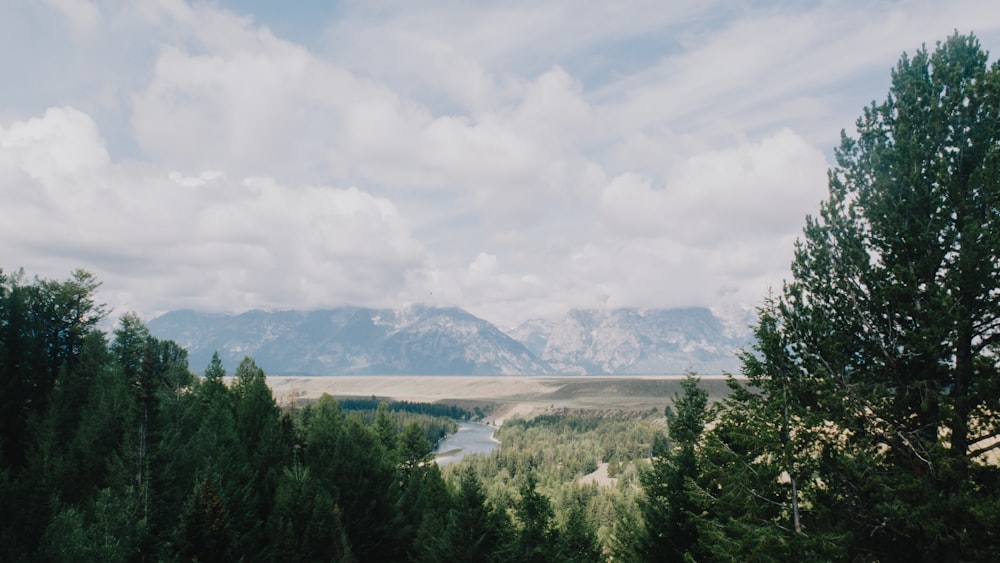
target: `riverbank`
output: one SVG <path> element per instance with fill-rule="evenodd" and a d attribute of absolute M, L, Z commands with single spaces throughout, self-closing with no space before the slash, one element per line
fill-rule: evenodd
<path fill-rule="evenodd" d="M 466 455 L 477 454 L 488 454 L 494 451 L 500 446 L 500 442 L 495 437 L 496 427 L 489 425 L 471 422 L 460 421 L 458 431 L 445 437 L 437 444 L 433 453 L 435 462 L 440 466 L 444 466 L 461 461 Z"/>

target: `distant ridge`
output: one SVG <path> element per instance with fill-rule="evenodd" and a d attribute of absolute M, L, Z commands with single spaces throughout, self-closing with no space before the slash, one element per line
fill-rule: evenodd
<path fill-rule="evenodd" d="M 270 375 L 403 374 L 470 375 L 601 374 L 682 373 L 689 369 L 708 374 L 735 370 L 738 366 L 734 351 L 750 342 L 748 327 L 705 308 L 658 309 L 574 310 L 558 321 L 531 320 L 505 333 L 490 323 L 459 308 L 444 308 L 419 305 L 400 309 L 345 307 L 314 311 L 253 311 L 232 315 L 181 310 L 169 312 L 146 323 L 157 338 L 173 340 L 188 351 L 191 369 L 201 373 L 216 350 L 230 374 L 245 356 L 251 356 Z"/>
<path fill-rule="evenodd" d="M 716 311 L 702 307 L 659 309 L 624 308 L 609 310 L 590 309 L 569 311 L 562 319 L 555 321 L 530 320 L 510 332 L 513 337 L 525 343 L 528 348 L 557 372 L 583 374 L 679 374 L 691 370 L 704 374 L 735 373 L 740 368 L 735 352 L 749 345 L 753 339 L 750 324 L 754 320 L 749 310 Z"/>
<path fill-rule="evenodd" d="M 347 307 L 315 311 L 252 311 L 237 315 L 208 314 L 187 310 L 170 312 L 146 323 L 156 337 L 174 340 L 188 351 L 191 369 L 201 372 L 217 350 L 225 367 L 231 372 L 245 356 L 251 356 L 267 373 L 309 375 L 364 374 L 497 374 L 552 373 L 529 350 L 491 324 L 460 309 L 415 306 L 397 310 Z"/>

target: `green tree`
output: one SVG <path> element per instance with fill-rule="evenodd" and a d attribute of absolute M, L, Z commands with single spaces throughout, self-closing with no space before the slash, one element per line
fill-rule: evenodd
<path fill-rule="evenodd" d="M 197 423 L 185 411 L 194 406 L 189 392 L 193 384 L 193 377 L 188 368 L 187 352 L 175 343 L 154 338 L 136 313 L 126 313 L 119 320 L 110 349 L 114 361 L 112 366 L 120 382 L 111 387 L 116 391 L 122 384 L 126 389 L 130 400 L 118 407 L 121 411 L 120 455 L 113 460 L 118 466 L 112 470 L 112 487 L 117 493 L 127 488 L 136 494 L 142 530 L 148 533 L 140 549 L 144 555 L 152 557 L 170 531 L 178 513 L 180 500 L 188 496 L 193 483 L 189 482 L 195 468 L 190 451 L 177 442 L 196 434 Z"/>
<path fill-rule="evenodd" d="M 698 378 L 691 373 L 682 382 L 683 394 L 675 394 L 672 408 L 666 408 L 669 441 L 656 440 L 650 467 L 639 475 L 644 491 L 639 504 L 643 516 L 645 533 L 639 549 L 641 554 L 648 560 L 672 561 L 681 562 L 697 554 L 698 538 L 697 515 L 701 508 L 691 490 L 692 481 L 700 479 L 698 448 L 701 436 L 710 416 L 708 405 L 708 393 L 698 385 Z"/>
<path fill-rule="evenodd" d="M 455 561 L 510 561 L 514 538 L 510 521 L 502 510 L 489 503 L 481 484 L 473 469 L 469 467 L 461 473 L 459 487 L 453 507 L 448 513 L 444 529 L 433 546 L 426 550 L 423 560 L 444 562 Z"/>
<path fill-rule="evenodd" d="M 556 552 L 552 560 L 567 563 L 581 563 L 602 561 L 601 551 L 593 525 L 588 514 L 588 505 L 586 501 L 586 497 L 579 494 L 579 487 L 574 487 L 574 497 L 569 505 L 564 507 L 564 517 L 557 530 Z"/>
<path fill-rule="evenodd" d="M 425 433 L 415 421 L 407 425 L 398 436 L 396 453 L 402 468 L 405 472 L 411 471 L 430 460 L 433 450 L 433 446 L 427 439 Z"/>
<path fill-rule="evenodd" d="M 73 478 L 73 468 L 68 449 L 85 407 L 84 401 L 104 359 L 104 340 L 95 326 L 104 315 L 104 307 L 95 303 L 94 294 L 100 284 L 88 273 L 78 269 L 68 280 L 60 282 L 36 278 L 27 284 L 23 271 L 8 276 L 0 270 L 0 471 L 7 477 L 9 506 L 21 507 L 13 518 L 0 519 L 0 536 L 12 542 L 0 547 L 0 558 L 11 552 L 25 555 L 36 550 L 50 518 L 63 510 L 59 493 L 70 493 L 75 500 L 88 495 L 91 491 Z M 76 517 L 68 513 L 66 523 Z"/>
<path fill-rule="evenodd" d="M 398 499 L 401 493 L 401 483 L 393 457 L 382 447 L 374 430 L 364 424 L 356 413 L 346 414 L 332 397 L 323 395 L 310 415 L 306 437 L 304 464 L 322 488 L 330 492 L 340 512 L 353 555 L 360 561 L 398 560 L 407 547 L 396 540 Z"/>
<path fill-rule="evenodd" d="M 218 354 L 218 352 L 214 352 L 209 364 L 204 373 L 204 378 L 198 389 L 198 393 L 203 403 L 211 408 L 222 407 L 223 404 L 230 405 L 231 398 L 229 390 L 225 383 L 226 371 Z"/>
<path fill-rule="evenodd" d="M 743 357 L 748 389 L 737 396 L 734 414 L 720 424 L 718 445 L 737 453 L 728 475 L 766 473 L 763 481 L 741 483 L 760 497 L 783 508 L 755 523 L 803 549 L 803 538 L 832 533 L 855 559 L 939 561 L 992 560 L 999 557 L 998 467 L 985 459 L 1000 441 L 1000 228 L 1000 65 L 991 64 L 975 37 L 955 34 L 931 52 L 921 48 L 913 57 L 903 56 L 894 70 L 888 98 L 865 109 L 857 124 L 857 138 L 843 134 L 835 168 L 829 172 L 829 195 L 817 217 L 809 217 L 792 266 L 793 277 L 780 296 L 762 307 L 757 349 Z M 745 432 L 758 432 L 757 450 Z"/>
<path fill-rule="evenodd" d="M 205 379 L 209 381 L 217 381 L 221 383 L 223 382 L 226 375 L 226 372 L 220 357 L 217 351 L 215 350 L 209 364 L 206 368 L 204 374 Z"/>
<path fill-rule="evenodd" d="M 253 550 L 246 542 L 254 543 L 260 533 L 259 518 L 255 508 L 254 471 L 247 454 L 247 449 L 240 437 L 234 412 L 235 400 L 229 388 L 220 380 L 204 380 L 198 387 L 195 399 L 197 407 L 196 420 L 199 426 L 188 439 L 187 447 L 199 453 L 195 462 L 196 475 L 211 475 L 213 491 L 223 500 L 227 511 L 227 520 L 231 534 L 228 546 L 234 556 L 248 558 L 247 550 Z M 200 484 L 196 482 L 189 486 L 195 487 Z"/>
<path fill-rule="evenodd" d="M 391 416 L 386 402 L 380 401 L 376 410 L 376 416 L 374 426 L 374 431 L 379 443 L 384 450 L 390 453 L 395 453 L 397 446 L 397 435 L 396 426 Z"/>
<path fill-rule="evenodd" d="M 235 539 L 235 534 L 232 528 L 231 515 L 222 497 L 214 478 L 207 477 L 200 479 L 183 508 L 176 540 L 178 555 L 189 561 L 222 561 L 233 560 Z"/>
<path fill-rule="evenodd" d="M 114 340 L 111 345 L 111 351 L 115 356 L 123 378 L 133 397 L 136 427 L 130 430 L 135 433 L 130 441 L 135 447 L 127 452 L 127 457 L 134 465 L 135 480 L 133 485 L 139 497 L 142 508 L 142 519 L 146 520 L 149 516 L 150 484 L 150 446 L 153 441 L 151 433 L 151 422 L 154 418 L 156 405 L 155 375 L 152 371 L 152 352 L 150 348 L 153 338 L 139 317 L 133 313 L 126 313 L 119 320 L 119 325 L 114 332 Z"/>
<path fill-rule="evenodd" d="M 246 357 L 239 365 L 234 375 L 232 393 L 235 403 L 235 427 L 248 463 L 245 501 L 240 518 L 235 520 L 242 530 L 240 550 L 256 558 L 263 552 L 266 546 L 265 527 L 269 514 L 273 507 L 273 500 L 281 475 L 281 470 L 291 457 L 288 445 L 289 437 L 283 433 L 279 409 L 267 384 L 265 374 L 250 357 Z"/>
<path fill-rule="evenodd" d="M 401 537 L 412 536 L 409 559 L 420 561 L 434 561 L 438 546 L 438 542 L 446 527 L 449 511 L 453 508 L 454 494 L 445 481 L 437 464 L 429 463 L 409 471 L 409 476 L 400 500 L 400 511 L 403 516 L 403 524 L 400 531 Z"/>
<path fill-rule="evenodd" d="M 515 514 L 519 525 L 514 555 L 515 560 L 530 562 L 541 562 L 551 560 L 557 551 L 558 535 L 554 520 L 555 514 L 550 500 L 544 495 L 538 492 L 536 478 L 533 472 L 528 472 L 520 490 L 520 498 L 515 505 Z"/>
<path fill-rule="evenodd" d="M 53 515 L 43 535 L 40 556 L 47 561 L 88 562 L 126 562 L 138 555 L 138 539 L 141 535 L 135 515 L 134 495 L 128 494 L 117 496 L 109 489 L 103 489 L 97 494 L 92 520 L 85 511 L 74 506 L 68 506 Z"/>
<path fill-rule="evenodd" d="M 100 285 L 91 273 L 77 269 L 68 280 L 61 282 L 36 278 L 32 284 L 25 283 L 23 270 L 10 276 L 0 271 L 0 446 L 4 451 L 3 462 L 17 472 L 23 465 L 29 444 L 28 420 L 42 415 L 48 407 L 51 393 L 61 372 L 76 375 L 76 369 L 89 334 L 96 331 L 96 325 L 105 315 L 105 307 L 96 303 L 94 295 Z M 66 380 L 65 387 L 75 387 L 77 382 Z"/>
<path fill-rule="evenodd" d="M 352 559 L 347 537 L 340 520 L 340 515 L 329 492 L 312 479 L 307 468 L 297 464 L 284 470 L 277 491 L 274 509 L 270 514 L 268 529 L 272 560 L 280 560 L 294 562 L 323 561 L 348 561 Z"/>
<path fill-rule="evenodd" d="M 761 359 L 781 360 L 779 352 L 787 346 L 774 330 L 776 321 L 766 306 L 761 309 L 755 350 L 744 354 L 746 382 L 730 379 L 731 392 L 724 401 L 714 428 L 705 433 L 697 458 L 699 479 L 688 482 L 690 492 L 702 514 L 697 518 L 698 550 L 711 559 L 733 561 L 839 560 L 850 559 L 845 550 L 847 534 L 830 510 L 837 502 L 822 498 L 828 490 L 817 476 L 824 457 L 820 445 L 830 428 L 821 412 L 814 411 L 809 403 L 800 403 L 789 399 L 799 394 L 790 387 L 803 381 L 789 377 L 790 364 Z M 804 525 L 800 499 L 810 499 Z"/>

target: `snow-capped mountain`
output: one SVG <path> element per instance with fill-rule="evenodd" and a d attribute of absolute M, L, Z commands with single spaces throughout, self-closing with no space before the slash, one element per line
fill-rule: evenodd
<path fill-rule="evenodd" d="M 216 350 L 230 374 L 245 356 L 250 356 L 268 373 L 314 375 L 353 374 L 551 374 L 548 367 L 520 343 L 503 333 L 491 324 L 460 309 L 415 306 L 399 310 L 347 307 L 309 312 L 293 311 L 268 312 L 252 311 L 238 315 L 207 314 L 190 311 L 174 311 L 149 321 L 148 327 L 155 337 L 173 340 L 188 351 L 191 370 L 203 371 Z"/>
<path fill-rule="evenodd" d="M 510 331 L 511 335 L 522 342 L 558 373 L 599 374 L 672 374 L 693 370 L 701 374 L 736 373 L 740 365 L 734 352 L 749 345 L 752 335 L 749 325 L 754 320 L 749 310 L 731 310 L 716 312 L 707 308 L 572 310 L 556 322 L 531 320 Z"/>
<path fill-rule="evenodd" d="M 191 311 L 173 311 L 146 323 L 152 334 L 160 338 L 173 340 L 188 351 L 191 370 L 203 371 L 216 350 L 230 374 L 245 356 L 250 356 L 269 374 L 331 375 L 340 374 L 580 374 L 679 374 L 691 369 L 703 375 L 738 371 L 739 364 L 734 352 L 748 345 L 752 336 L 748 325 L 754 320 L 748 310 L 715 311 L 705 308 L 655 309 L 572 310 L 559 320 L 532 320 L 504 333 L 488 322 L 461 309 L 415 306 L 397 310 L 348 307 L 316 311 L 252 311 L 237 315 L 208 314 Z"/>

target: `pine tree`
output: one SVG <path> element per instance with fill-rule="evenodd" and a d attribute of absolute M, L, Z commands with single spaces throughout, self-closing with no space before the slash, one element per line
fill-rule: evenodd
<path fill-rule="evenodd" d="M 406 473 L 410 472 L 430 460 L 433 449 L 433 445 L 428 441 L 424 432 L 417 423 L 413 422 L 406 426 L 397 438 L 396 456 L 401 465 L 401 469 Z"/>
<path fill-rule="evenodd" d="M 284 470 L 277 489 L 275 504 L 268 521 L 268 535 L 270 546 L 270 559 L 294 562 L 327 561 L 348 561 L 352 559 L 346 533 L 330 492 L 321 487 L 315 479 L 311 478 L 308 468 L 296 464 Z"/>
<path fill-rule="evenodd" d="M 398 527 L 396 507 L 401 490 L 401 483 L 393 458 L 381 445 L 374 431 L 355 414 L 347 415 L 332 397 L 323 395 L 310 415 L 307 431 L 304 464 L 324 489 L 330 491 L 337 506 L 354 556 L 360 561 L 398 560 L 408 547 L 396 541 L 395 532 Z"/>
<path fill-rule="evenodd" d="M 410 471 L 408 479 L 399 503 L 399 511 L 403 516 L 404 535 L 412 535 L 411 546 L 408 554 L 408 559 L 419 561 L 434 561 L 440 539 L 446 527 L 449 512 L 454 506 L 454 493 L 444 480 L 440 470 L 436 463 L 429 463 Z"/>
<path fill-rule="evenodd" d="M 528 472 L 524 482 L 519 490 L 520 498 L 515 505 L 515 512 L 519 526 L 514 556 L 518 561 L 535 562 L 551 561 L 557 551 L 558 537 L 555 525 L 555 514 L 550 500 L 544 495 L 538 492 L 536 478 L 533 472 Z"/>
<path fill-rule="evenodd" d="M 199 480 L 191 495 L 185 504 L 180 519 L 180 525 L 177 532 L 177 545 L 178 553 L 185 561 L 228 561 L 234 559 L 235 532 L 232 528 L 231 515 L 224 501 L 214 478 L 206 477 Z"/>
<path fill-rule="evenodd" d="M 235 426 L 248 466 L 246 470 L 245 501 L 239 521 L 242 531 L 239 550 L 258 558 L 266 547 L 265 526 L 281 474 L 280 469 L 287 461 L 290 456 L 286 438 L 281 431 L 280 412 L 270 389 L 266 383 L 266 375 L 251 358 L 247 357 L 239 365 L 234 375 L 232 393 L 235 404 Z"/>
<path fill-rule="evenodd" d="M 45 413 L 60 374 L 69 374 L 71 380 L 79 373 L 76 369 L 87 340 L 105 314 L 104 306 L 95 302 L 94 294 L 100 285 L 92 274 L 79 269 L 68 280 L 61 282 L 36 278 L 32 284 L 25 283 L 23 270 L 11 276 L 0 271 L 0 447 L 4 450 L 3 463 L 16 474 L 22 467 L 30 444 L 28 421 Z M 75 386 L 76 382 L 66 380 L 65 386 Z"/>
<path fill-rule="evenodd" d="M 1000 66 L 987 64 L 988 57 L 974 37 L 956 34 L 930 52 L 923 48 L 912 57 L 904 55 L 894 70 L 888 99 L 867 107 L 857 123 L 857 139 L 843 133 L 836 166 L 829 174 L 829 195 L 817 217 L 809 217 L 792 266 L 793 277 L 778 297 L 762 307 L 757 348 L 743 358 L 749 387 L 734 396 L 733 410 L 716 431 L 718 462 L 732 451 L 726 478 L 729 489 L 744 487 L 762 503 L 781 508 L 766 514 L 758 506 L 726 523 L 751 526 L 757 537 L 777 537 L 801 559 L 805 551 L 838 542 L 856 559 L 931 561 L 990 560 L 998 558 L 998 467 L 985 459 L 1000 441 L 1000 230 Z"/>
<path fill-rule="evenodd" d="M 587 504 L 582 497 L 576 496 L 570 504 L 564 507 L 564 517 L 557 530 L 556 551 L 552 560 L 567 563 L 584 563 L 602 561 L 600 546 L 589 513 Z"/>
<path fill-rule="evenodd" d="M 645 533 L 639 550 L 646 559 L 681 562 L 697 552 L 698 538 L 696 515 L 700 507 L 690 490 L 691 482 L 700 478 L 700 473 L 697 449 L 704 428 L 710 417 L 707 392 L 699 386 L 697 377 L 690 373 L 682 382 L 683 394 L 675 394 L 672 408 L 667 408 L 669 442 L 659 439 L 654 446 L 653 457 L 650 468 L 639 475 L 644 494 L 640 499 L 640 506 L 643 516 Z"/>
<path fill-rule="evenodd" d="M 381 447 L 387 452 L 394 454 L 397 448 L 397 433 L 395 423 L 390 415 L 387 403 L 383 401 L 380 401 L 376 410 L 374 430 L 377 439 Z"/>
<path fill-rule="evenodd" d="M 426 551 L 423 560 L 443 562 L 458 561 L 467 561 L 498 562 L 511 560 L 511 552 L 513 548 L 513 530 L 509 520 L 503 511 L 488 503 L 480 481 L 470 466 L 461 473 L 459 487 L 452 510 L 448 513 L 445 527 L 432 548 Z"/>

